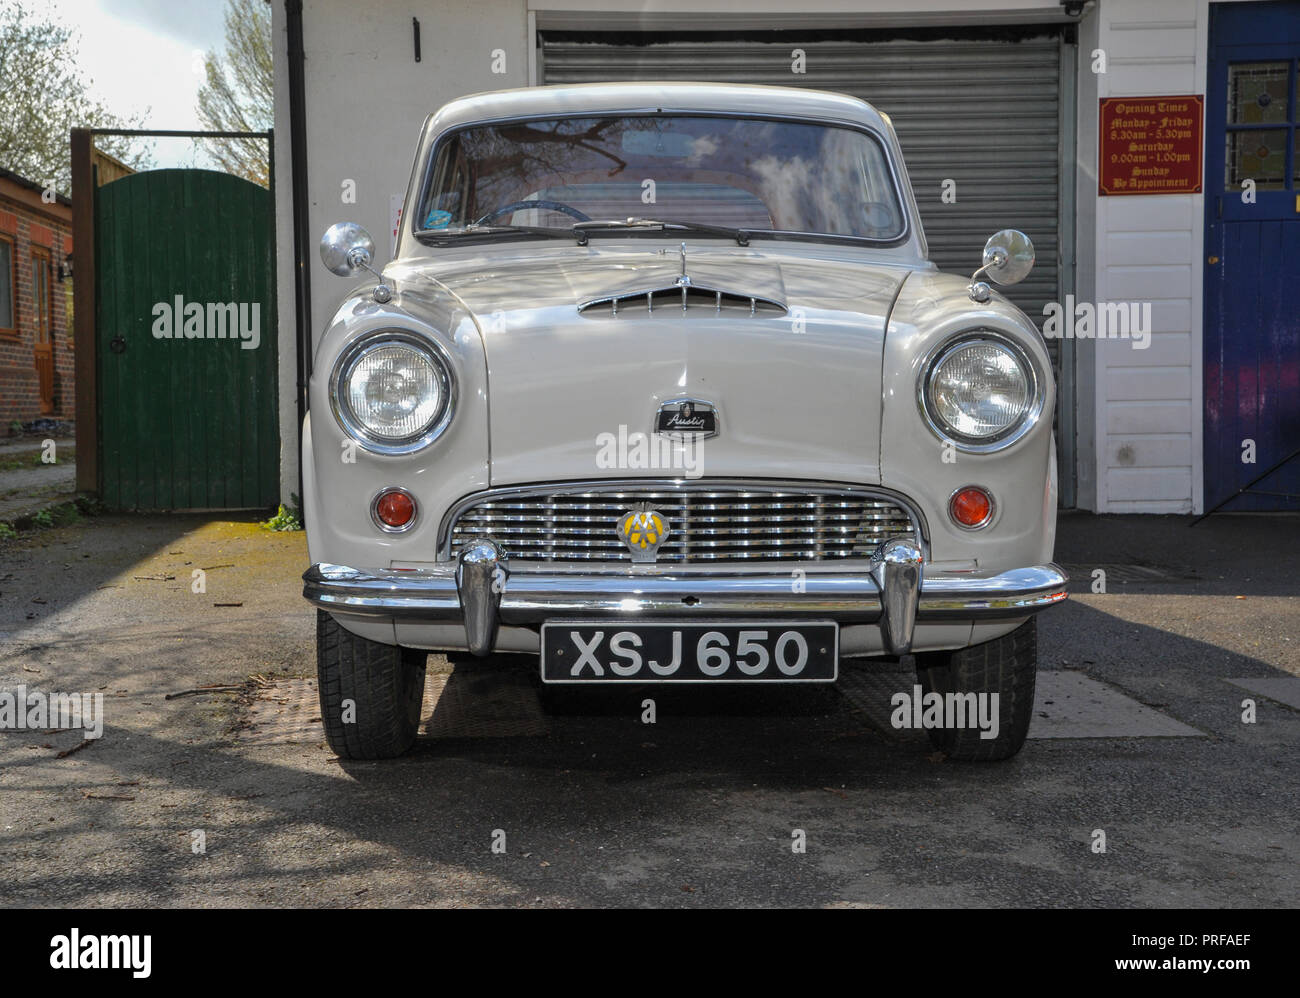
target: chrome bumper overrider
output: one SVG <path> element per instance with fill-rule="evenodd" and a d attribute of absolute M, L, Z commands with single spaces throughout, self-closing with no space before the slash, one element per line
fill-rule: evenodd
<path fill-rule="evenodd" d="M 823 617 L 843 623 L 879 623 L 886 648 L 895 655 L 909 652 L 916 620 L 981 620 L 1025 616 L 1065 600 L 1068 577 L 1056 564 L 1020 568 L 985 578 L 948 574 L 927 579 L 921 550 L 907 538 L 885 541 L 866 567 L 826 571 L 823 566 L 774 571 L 770 565 L 758 570 L 641 566 L 602 571 L 586 565 L 570 570 L 557 566 L 511 568 L 498 546 L 486 540 L 465 548 L 457 561 L 418 570 L 364 570 L 328 564 L 313 565 L 304 575 L 304 597 L 323 610 L 433 623 L 464 623 L 469 651 L 481 656 L 491 653 L 499 624 L 528 625 L 567 615 L 631 621 L 639 617 Z"/>

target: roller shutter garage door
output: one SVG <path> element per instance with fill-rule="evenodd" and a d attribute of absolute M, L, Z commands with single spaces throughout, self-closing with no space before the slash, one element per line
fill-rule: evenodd
<path fill-rule="evenodd" d="M 1061 71 L 1063 41 L 1059 28 L 1001 33 L 1005 36 L 936 38 L 802 39 L 794 32 L 782 32 L 781 39 L 615 34 L 540 33 L 540 78 L 546 84 L 639 80 L 698 80 L 808 87 L 847 93 L 865 100 L 891 116 L 900 141 L 924 225 L 932 260 L 943 270 L 968 276 L 977 267 L 984 242 L 998 228 L 1023 229 L 1034 242 L 1038 262 L 1028 279 L 1004 292 L 1042 328 L 1044 303 L 1064 300 L 1060 247 L 1062 130 Z M 1072 501 L 1072 433 L 1061 433 L 1057 420 L 1063 501 Z M 1060 384 L 1060 340 L 1047 341 Z M 805 73 L 791 73 L 793 50 L 803 49 Z M 955 201 L 943 202 L 944 180 L 955 181 Z M 1057 411 L 1064 410 L 1072 394 L 1066 392 Z"/>

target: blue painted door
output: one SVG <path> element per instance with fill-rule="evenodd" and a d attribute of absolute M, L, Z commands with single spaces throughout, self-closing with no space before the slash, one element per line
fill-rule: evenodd
<path fill-rule="evenodd" d="M 1211 3 L 1205 134 L 1204 405 L 1205 508 L 1209 510 L 1300 449 L 1300 131 L 1297 127 L 1297 74 L 1300 57 L 1300 2 L 1247 3 Z M 1300 456 L 1293 457 L 1222 508 L 1231 511 L 1300 509 Z"/>

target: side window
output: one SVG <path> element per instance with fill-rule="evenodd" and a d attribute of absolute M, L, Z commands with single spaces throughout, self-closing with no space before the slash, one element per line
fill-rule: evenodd
<path fill-rule="evenodd" d="M 0 334 L 16 335 L 15 301 L 16 297 L 15 262 L 14 243 L 9 239 L 0 235 Z"/>
<path fill-rule="evenodd" d="M 465 201 L 464 190 L 467 180 L 462 148 L 458 138 L 453 138 L 441 152 L 438 158 L 431 189 L 439 193 L 430 202 L 421 226 L 426 229 L 444 228 L 452 224 L 459 225 L 467 221 L 462 216 L 462 207 Z"/>

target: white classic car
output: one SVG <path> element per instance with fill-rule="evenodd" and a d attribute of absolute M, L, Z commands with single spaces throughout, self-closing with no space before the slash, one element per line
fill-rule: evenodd
<path fill-rule="evenodd" d="M 311 563 L 303 593 L 317 608 L 321 712 L 330 746 L 344 758 L 395 757 L 416 738 L 427 651 L 539 655 L 542 682 L 601 684 L 834 682 L 844 657 L 914 657 L 919 686 L 949 703 L 992 702 L 993 726 L 929 725 L 932 741 L 954 759 L 1004 759 L 1020 749 L 1030 723 L 1036 664 L 1035 613 L 1066 598 L 1066 576 L 1052 561 L 1056 505 L 1052 371 L 1040 332 L 989 284 L 1020 281 L 1034 262 L 1030 240 L 1010 229 L 993 236 L 972 279 L 940 274 L 932 264 L 892 124 L 866 103 L 843 95 L 790 88 L 666 83 L 545 87 L 476 95 L 449 103 L 424 123 L 393 262 L 374 272 L 372 239 L 353 222 L 330 228 L 321 255 L 333 273 L 371 275 L 345 299 L 318 341 L 303 439 L 304 511 Z"/>

